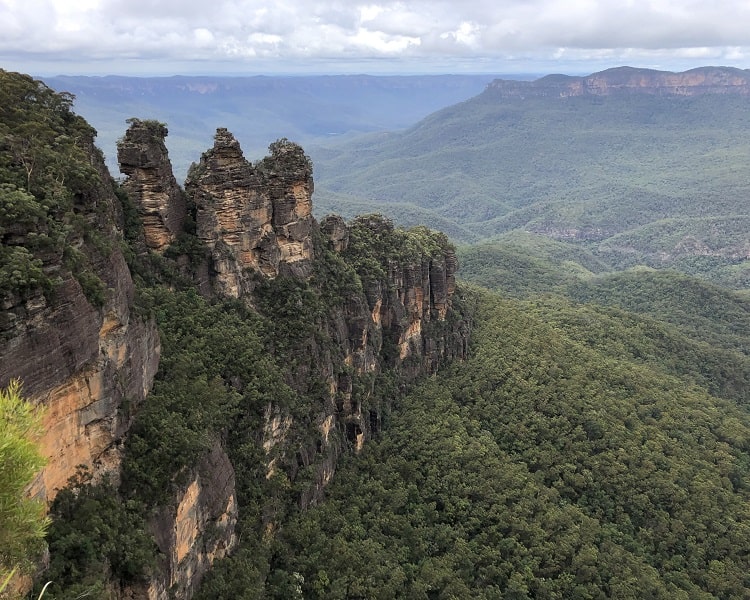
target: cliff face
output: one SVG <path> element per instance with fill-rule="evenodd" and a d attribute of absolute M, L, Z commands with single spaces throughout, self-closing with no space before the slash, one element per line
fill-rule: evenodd
<path fill-rule="evenodd" d="M 196 234 L 209 250 L 208 265 L 194 265 L 196 272 L 207 272 L 212 293 L 225 298 L 240 298 L 253 305 L 259 304 L 253 292 L 263 282 L 286 276 L 301 282 L 314 281 L 315 261 L 324 262 L 325 247 L 316 247 L 315 236 L 321 231 L 330 250 L 346 259 L 353 253 L 379 261 L 383 267 L 376 278 L 364 281 L 361 290 L 352 289 L 313 325 L 329 343 L 304 340 L 297 351 L 305 357 L 288 373 L 287 384 L 304 394 L 312 378 L 322 379 L 326 391 L 319 408 L 311 410 L 308 424 L 272 404 L 267 407 L 263 432 L 263 446 L 267 455 L 267 473 L 270 477 L 283 464 L 294 479 L 299 469 L 312 468 L 312 482 L 299 501 L 303 506 L 319 500 L 334 472 L 339 454 L 348 446 L 359 449 L 378 428 L 381 408 L 373 399 L 374 378 L 388 368 L 408 378 L 434 372 L 442 362 L 465 355 L 468 336 L 467 324 L 453 318 L 450 308 L 455 288 L 456 256 L 446 239 L 429 251 L 396 231 L 391 223 L 379 217 L 362 218 L 350 226 L 360 233 L 358 248 L 349 247 L 350 227 L 340 217 L 327 217 L 320 227 L 311 216 L 312 166 L 300 147 L 284 140 L 272 144 L 270 156 L 253 165 L 244 158 L 238 141 L 225 129 L 218 129 L 213 147 L 192 167 L 186 185 L 189 200 L 195 207 Z M 381 255 L 379 247 L 397 247 L 415 244 L 413 253 Z M 312 424 L 317 434 L 293 445 L 289 442 Z M 369 377 L 367 386 L 355 388 L 355 381 Z M 378 247 L 367 247 L 369 236 L 378 239 Z M 137 205 L 145 202 L 137 195 L 132 196 Z M 271 299 L 272 305 L 284 299 L 280 297 Z M 153 150 L 144 147 L 141 153 L 150 154 Z M 151 143 L 158 148 L 158 138 Z"/>
<path fill-rule="evenodd" d="M 118 160 L 121 172 L 128 176 L 123 186 L 128 193 L 139 198 L 138 210 L 143 226 L 145 242 L 148 248 L 161 253 L 175 240 L 176 236 L 182 229 L 187 212 L 184 192 L 179 186 L 173 174 L 164 140 L 168 133 L 166 126 L 158 122 L 129 119 L 130 126 L 123 137 L 118 143 Z"/>
<path fill-rule="evenodd" d="M 141 219 L 142 235 L 130 257 L 134 265 L 150 265 L 156 283 L 167 273 L 181 273 L 165 287 L 196 283 L 201 293 L 226 308 L 237 305 L 254 312 L 269 331 L 261 348 L 285 363 L 278 377 L 295 401 L 278 402 L 272 390 L 258 388 L 256 395 L 269 398 L 262 415 L 243 415 L 243 448 L 257 446 L 261 477 L 248 482 L 248 465 L 234 464 L 237 434 L 231 421 L 202 432 L 197 458 L 164 476 L 170 499 L 153 509 L 149 528 L 160 554 L 148 581 L 112 581 L 113 593 L 156 600 L 191 597 L 215 561 L 238 547 L 236 528 L 242 510 L 237 482 L 241 468 L 245 489 L 285 481 L 284 492 L 260 501 L 262 528 L 255 534 L 271 539 L 290 502 L 306 507 L 320 500 L 343 452 L 358 449 L 380 428 L 382 412 L 391 400 L 376 385 L 384 376 L 395 390 L 417 376 L 435 372 L 443 362 L 466 354 L 468 323 L 452 309 L 457 261 L 445 237 L 426 230 L 413 234 L 397 230 L 385 219 L 370 216 L 348 224 L 338 217 L 328 217 L 321 228 L 312 216 L 312 166 L 300 147 L 283 139 L 271 145 L 271 155 L 253 165 L 244 158 L 237 140 L 225 129 L 218 129 L 214 145 L 191 170 L 184 194 L 176 184 L 164 144 L 165 126 L 133 119 L 117 153 L 127 179 L 123 187 Z M 86 156 L 96 172 L 88 189 L 74 193 L 71 208 L 58 219 L 77 225 L 61 229 L 66 246 L 38 254 L 48 286 L 30 284 L 13 291 L 0 286 L 0 386 L 17 376 L 24 380 L 26 396 L 46 406 L 43 447 L 49 462 L 31 491 L 49 501 L 83 463 L 98 477 L 105 472 L 119 475 L 122 443 L 155 380 L 161 348 L 154 321 L 137 315 L 133 280 L 121 248 L 125 220 L 110 177 L 90 141 Z M 244 388 L 258 385 L 226 371 L 211 383 L 233 398 L 254 399 Z M 27 229 L 0 221 L 4 245 L 21 247 L 39 233 L 30 219 Z M 122 495 L 138 493 L 123 485 Z"/>
<path fill-rule="evenodd" d="M 47 463 L 31 490 L 34 494 L 50 502 L 82 463 L 95 472 L 108 471 L 117 472 L 120 458 L 118 447 L 131 422 L 133 412 L 150 390 L 159 360 L 160 345 L 155 323 L 136 316 L 133 309 L 134 285 L 119 246 L 118 225 L 122 220 L 118 203 L 100 155 L 89 139 L 89 155 L 101 184 L 76 197 L 74 209 L 83 221 L 100 233 L 94 245 L 82 233 L 72 234 L 63 250 L 42 254 L 44 272 L 58 279 L 54 289 L 46 292 L 40 289 L 4 294 L 0 308 L 0 386 L 5 386 L 11 378 L 20 378 L 24 384 L 24 396 L 45 406 L 44 433 L 41 444 Z M 2 242 L 20 246 L 39 232 L 30 229 L 14 232 L 12 240 L 6 238 Z M 92 280 L 101 286 L 102 296 L 95 298 L 84 286 Z M 82 275 L 65 258 L 71 255 L 88 266 Z"/>
<path fill-rule="evenodd" d="M 217 440 L 209 452 L 196 466 L 188 484 L 179 491 L 172 504 L 160 508 L 156 516 L 152 520 L 151 527 L 163 559 L 158 572 L 151 582 L 147 593 L 150 598 L 190 598 L 215 560 L 222 558 L 234 549 L 238 541 L 235 532 L 238 516 L 234 469 L 221 444 Z"/>
<path fill-rule="evenodd" d="M 505 98 L 544 97 L 607 96 L 641 94 L 665 96 L 696 96 L 706 94 L 734 94 L 742 96 L 750 96 L 750 71 L 724 67 L 703 67 L 679 73 L 627 67 L 619 67 L 582 77 L 551 75 L 530 82 L 497 80 L 488 85 L 487 92 Z"/>
<path fill-rule="evenodd" d="M 268 277 L 287 274 L 304 277 L 310 274 L 313 251 L 311 232 L 313 223 L 311 197 L 313 189 L 311 164 L 299 146 L 281 140 L 271 146 L 272 155 L 254 166 L 244 158 L 239 143 L 226 129 L 219 129 L 216 134 L 214 146 L 202 156 L 199 164 L 191 169 L 185 187 L 196 208 L 197 235 L 210 249 L 214 288 L 220 296 L 237 298 L 252 292 L 254 282 L 247 272 L 256 272 Z"/>

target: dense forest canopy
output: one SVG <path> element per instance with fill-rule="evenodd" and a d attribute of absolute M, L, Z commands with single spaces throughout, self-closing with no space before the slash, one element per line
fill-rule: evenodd
<path fill-rule="evenodd" d="M 388 135 L 373 135 L 311 149 L 318 176 L 319 209 L 350 215 L 372 205 L 404 224 L 424 223 L 447 232 L 457 243 L 496 243 L 535 257 L 549 255 L 551 241 L 559 242 L 555 262 L 572 261 L 580 270 L 591 269 L 590 254 L 609 271 L 641 265 L 657 268 L 671 268 L 710 279 L 735 290 L 748 287 L 747 239 L 750 148 L 748 142 L 747 97 L 733 92 L 691 95 L 648 93 L 568 96 L 555 89 L 543 94 L 504 97 L 491 87 L 480 95 L 436 112 L 408 129 Z"/>
<path fill-rule="evenodd" d="M 296 516 L 280 533 L 276 581 L 301 582 L 302 598 L 738 598 L 747 594 L 750 521 L 750 418 L 745 407 L 709 394 L 703 386 L 686 382 L 658 361 L 638 358 L 583 338 L 560 321 L 560 310 L 583 316 L 584 308 L 500 300 L 484 294 L 471 358 L 443 375 L 423 383 L 396 404 L 381 438 L 347 462 L 332 486 L 326 503 Z M 607 325 L 607 344 L 617 346 L 631 337 L 624 322 L 586 312 L 590 326 Z M 291 587 L 281 588 L 270 597 L 289 597 Z M 703 357 L 694 356 L 696 369 Z"/>

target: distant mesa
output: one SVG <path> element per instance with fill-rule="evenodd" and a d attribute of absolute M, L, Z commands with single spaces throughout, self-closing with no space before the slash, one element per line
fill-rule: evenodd
<path fill-rule="evenodd" d="M 707 94 L 736 94 L 744 96 L 750 96 L 750 70 L 745 70 L 727 67 L 702 67 L 678 73 L 629 67 L 625 66 L 610 69 L 586 76 L 549 75 L 533 81 L 496 80 L 488 85 L 487 91 L 505 97 L 564 97 L 587 96 L 617 96 L 637 94 L 644 94 L 662 96 L 695 96 Z"/>

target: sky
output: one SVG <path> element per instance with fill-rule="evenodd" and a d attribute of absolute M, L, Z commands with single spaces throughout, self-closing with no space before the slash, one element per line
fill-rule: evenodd
<path fill-rule="evenodd" d="M 369 2 L 324 0 L 0 0 L 0 68 L 42 76 L 64 74 L 121 75 L 220 74 L 232 75 L 349 73 L 391 74 L 446 73 L 554 73 L 583 74 L 622 65 L 678 71 L 707 64 L 750 68 L 750 0 L 412 0 Z"/>

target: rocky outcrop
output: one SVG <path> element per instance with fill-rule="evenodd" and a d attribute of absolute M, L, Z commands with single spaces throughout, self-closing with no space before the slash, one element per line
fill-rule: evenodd
<path fill-rule="evenodd" d="M 122 221 L 114 191 L 100 155 L 91 146 L 91 160 L 98 170 L 102 184 L 79 198 L 77 212 L 100 234 L 99 243 L 104 252 L 85 241 L 83 233 L 68 240 L 70 250 L 87 262 L 87 275 L 96 279 L 104 290 L 100 305 L 88 295 L 81 282 L 86 280 L 74 274 L 66 264 L 63 254 L 49 254 L 44 257 L 44 271 L 60 279 L 52 292 L 11 293 L 3 296 L 0 310 L 0 386 L 5 386 L 12 377 L 22 379 L 24 396 L 44 407 L 44 431 L 41 444 L 47 463 L 32 487 L 33 494 L 50 502 L 75 472 L 78 465 L 86 465 L 95 476 L 104 471 L 117 472 L 119 465 L 119 446 L 130 425 L 133 412 L 150 390 L 159 360 L 159 339 L 154 322 L 137 316 L 133 308 L 135 287 L 119 246 L 118 223 Z"/>
<path fill-rule="evenodd" d="M 434 373 L 440 364 L 449 358 L 460 357 L 466 352 L 463 344 L 454 352 L 450 349 L 454 346 L 449 340 L 439 340 L 439 336 L 430 328 L 431 324 L 445 322 L 451 305 L 451 299 L 455 291 L 455 272 L 457 268 L 457 260 L 453 249 L 448 249 L 439 256 L 423 256 L 419 262 L 406 264 L 390 262 L 387 280 L 372 283 L 367 288 L 367 296 L 373 325 L 381 329 L 383 339 L 395 343 L 396 356 L 388 357 L 393 365 L 411 371 L 413 375 Z"/>
<path fill-rule="evenodd" d="M 221 444 L 217 440 L 210 451 L 198 465 L 188 483 L 178 494 L 171 505 L 161 508 L 152 522 L 151 527 L 163 558 L 163 563 L 156 578 L 151 583 L 148 593 L 149 600 L 165 600 L 169 598 L 190 599 L 214 561 L 228 555 L 237 544 L 235 529 L 238 517 L 234 470 Z"/>
<path fill-rule="evenodd" d="M 327 215 L 320 223 L 321 232 L 328 238 L 331 248 L 336 252 L 341 252 L 347 249 L 349 240 L 349 231 L 345 221 L 340 215 Z"/>
<path fill-rule="evenodd" d="M 270 400 L 259 420 L 248 425 L 248 438 L 266 453 L 260 471 L 275 485 L 277 475 L 294 483 L 294 498 L 304 508 L 320 500 L 343 451 L 360 449 L 380 428 L 382 412 L 390 400 L 376 389 L 377 379 L 387 371 L 395 386 L 436 370 L 447 359 L 466 353 L 467 326 L 452 310 L 457 260 L 445 237 L 423 229 L 417 235 L 395 230 L 391 223 L 376 216 L 347 225 L 340 217 L 328 217 L 320 228 L 312 215 L 312 166 L 300 147 L 283 139 L 270 146 L 270 155 L 254 165 L 245 160 L 238 142 L 226 129 L 218 129 L 214 145 L 190 171 L 184 196 L 175 182 L 164 144 L 166 128 L 157 122 L 133 120 L 118 150 L 128 196 L 137 208 L 145 231 L 133 264 L 153 266 L 153 277 L 179 277 L 179 285 L 188 285 L 190 275 L 204 295 L 239 299 L 263 313 L 260 285 L 302 295 L 290 308 L 309 308 L 314 322 L 297 323 L 299 329 L 312 332 L 293 342 L 299 357 L 284 376 L 284 383 L 298 394 L 298 405 Z M 118 475 L 121 443 L 155 378 L 161 348 L 153 321 L 139 316 L 134 308 L 134 285 L 119 244 L 125 222 L 100 155 L 92 154 L 103 182 L 95 197 L 77 197 L 75 214 L 86 222 L 79 239 L 67 239 L 68 251 L 82 263 L 77 272 L 59 256 L 47 257 L 44 271 L 58 282 L 53 294 L 43 290 L 4 294 L 0 318 L 0 385 L 17 376 L 25 380 L 27 397 L 46 406 L 43 449 L 50 462 L 34 484 L 33 493 L 50 501 L 81 463 L 90 467 L 96 477 L 105 470 Z M 191 597 L 213 562 L 236 548 L 237 498 L 234 470 L 221 439 L 234 440 L 232 427 L 225 424 L 222 430 L 206 432 L 213 447 L 194 464 L 185 464 L 169 481 L 177 487 L 167 505 L 153 508 L 150 528 L 161 554 L 149 584 L 134 583 L 125 594 L 157 600 Z M 263 535 L 272 535 L 277 523 L 272 505 L 290 500 L 291 490 L 283 500 L 262 508 Z M 265 300 L 264 324 L 274 329 L 273 305 L 285 299 L 277 295 Z M 352 231 L 365 227 L 379 242 L 370 248 Z M 227 373 L 225 383 L 240 391 L 245 383 Z M 366 276 L 359 259 L 376 266 L 376 276 Z M 101 285 L 98 296 L 85 288 L 92 278 Z M 23 231 L 12 229 L 13 244 L 22 244 Z M 195 218 L 195 237 L 189 237 L 191 218 Z M 146 248 L 163 256 L 148 256 Z"/>
<path fill-rule="evenodd" d="M 508 98 L 546 97 L 615 96 L 639 94 L 665 96 L 695 96 L 707 94 L 734 94 L 742 96 L 750 96 L 750 71 L 726 67 L 702 67 L 678 73 L 628 67 L 619 67 L 582 77 L 559 75 L 550 75 L 534 81 L 521 81 L 497 80 L 488 85 L 487 93 L 497 97 Z"/>
<path fill-rule="evenodd" d="M 244 158 L 238 141 L 225 129 L 217 129 L 213 148 L 203 154 L 199 163 L 191 168 L 186 181 L 186 190 L 196 209 L 197 235 L 211 251 L 211 268 L 216 291 L 222 296 L 238 298 L 249 294 L 254 286 L 253 273 L 272 278 L 285 273 L 305 277 L 310 274 L 313 249 L 311 234 L 313 223 L 311 198 L 313 187 L 311 163 L 299 146 L 283 139 L 271 145 L 271 155 L 254 166 Z"/>
<path fill-rule="evenodd" d="M 452 309 L 457 261 L 453 248 L 442 235 L 422 228 L 411 232 L 396 230 L 391 222 L 379 216 L 360 217 L 347 226 L 339 218 L 327 217 L 321 227 L 330 248 L 339 248 L 343 259 L 354 263 L 363 256 L 380 264 L 381 269 L 370 279 L 362 272 L 363 291 L 350 293 L 342 306 L 332 312 L 328 322 L 322 325 L 341 354 L 339 358 L 312 348 L 310 369 L 325 380 L 326 393 L 319 412 L 314 420 L 318 436 L 296 449 L 296 461 L 289 474 L 294 479 L 296 469 L 313 467 L 310 486 L 302 492 L 300 502 L 303 507 L 322 499 L 325 487 L 334 475 L 339 455 L 348 448 L 358 452 L 381 428 L 381 416 L 391 399 L 383 397 L 376 388 L 379 375 L 388 371 L 402 386 L 418 377 L 433 373 L 450 360 L 465 357 L 468 349 L 469 321 Z M 301 426 L 278 416 L 266 420 L 277 427 L 267 427 L 267 449 L 288 446 L 286 438 Z"/>
<path fill-rule="evenodd" d="M 160 122 L 129 119 L 130 125 L 124 137 L 117 144 L 119 168 L 127 177 L 123 187 L 135 202 L 142 222 L 146 245 L 151 250 L 162 252 L 171 244 L 182 229 L 187 213 L 185 195 L 175 179 L 164 140 L 168 133 L 167 127 Z"/>

